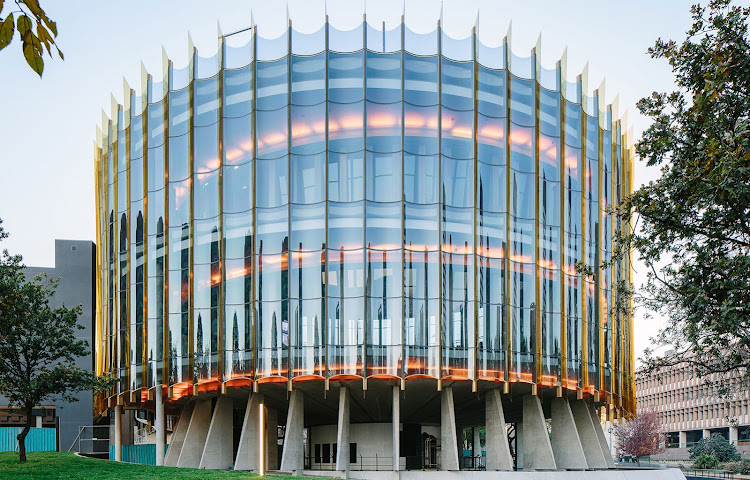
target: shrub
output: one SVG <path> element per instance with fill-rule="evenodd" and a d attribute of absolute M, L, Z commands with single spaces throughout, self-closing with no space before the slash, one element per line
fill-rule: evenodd
<path fill-rule="evenodd" d="M 722 469 L 730 471 L 736 474 L 750 475 L 750 459 L 745 459 L 740 461 L 735 461 L 723 463 L 721 466 Z"/>
<path fill-rule="evenodd" d="M 720 462 L 739 461 L 741 457 L 735 446 L 728 441 L 725 437 L 718 433 L 714 433 L 708 438 L 704 438 L 689 449 L 691 459 L 696 459 L 703 455 L 712 455 Z"/>
<path fill-rule="evenodd" d="M 698 469 L 715 469 L 719 467 L 719 462 L 717 458 L 713 455 L 702 454 L 698 457 L 693 464 L 693 468 Z"/>

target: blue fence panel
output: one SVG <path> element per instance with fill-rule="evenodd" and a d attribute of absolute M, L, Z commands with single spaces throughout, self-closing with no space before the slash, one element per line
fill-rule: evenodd
<path fill-rule="evenodd" d="M 138 445 L 121 445 L 121 454 L 123 462 L 147 465 L 156 465 L 155 458 L 155 444 L 142 444 Z M 109 459 L 114 461 L 115 455 L 115 449 L 114 445 L 110 445 L 109 450 Z M 165 445 L 165 454 L 169 446 Z"/>
<path fill-rule="evenodd" d="M 53 451 L 57 451 L 56 438 L 56 430 L 53 428 L 31 428 L 25 440 L 26 452 Z M 22 428 L 18 427 L 2 427 L 0 430 L 0 452 L 13 452 L 18 451 L 17 435 L 21 432 Z"/>

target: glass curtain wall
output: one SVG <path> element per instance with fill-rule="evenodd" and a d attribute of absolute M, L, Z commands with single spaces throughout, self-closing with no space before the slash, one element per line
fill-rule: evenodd
<path fill-rule="evenodd" d="M 600 105 L 598 94 L 587 103 L 582 80 L 566 86 L 562 69 L 539 69 L 537 54 L 522 59 L 511 55 L 508 44 L 487 48 L 474 35 L 456 40 L 438 30 L 420 35 L 401 24 L 389 30 L 364 24 L 345 32 L 328 25 L 308 35 L 290 29 L 275 40 L 255 35 L 246 46 L 230 47 L 223 38 L 218 56 L 204 59 L 193 50 L 189 67 L 179 70 L 167 63 L 163 83 L 144 76 L 144 96 L 128 95 L 128 109 L 119 108 L 107 123 L 97 152 L 100 296 L 102 344 L 97 350 L 99 368 L 127 379 L 127 391 L 167 384 L 177 392 L 218 382 L 291 381 L 307 378 L 416 377 L 522 382 L 627 395 L 632 376 L 630 317 L 613 309 L 617 282 L 631 278 L 626 263 L 583 275 L 575 266 L 580 263 L 596 266 L 612 258 L 614 232 L 630 227 L 615 222 L 608 209 L 629 192 L 630 157 L 620 125 Z"/>

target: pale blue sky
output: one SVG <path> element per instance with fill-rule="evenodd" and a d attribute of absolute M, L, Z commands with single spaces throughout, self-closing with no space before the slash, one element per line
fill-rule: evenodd
<path fill-rule="evenodd" d="M 25 65 L 17 39 L 0 53 L 0 218 L 12 236 L 2 246 L 23 255 L 26 264 L 44 266 L 54 263 L 54 238 L 94 239 L 95 225 L 93 155 L 93 143 L 102 108 L 110 112 L 110 91 L 121 101 L 123 75 L 135 89 L 140 86 L 140 61 L 157 77 L 161 71 L 161 48 L 162 44 L 178 69 L 188 63 L 187 31 L 203 57 L 216 52 L 218 19 L 225 33 L 250 26 L 251 9 L 262 36 L 277 37 L 284 29 L 287 2 L 274 0 L 240 2 L 180 0 L 159 1 L 97 2 L 73 1 L 44 3 L 48 15 L 58 22 L 58 43 L 67 60 L 46 60 L 43 80 Z M 636 137 L 648 124 L 635 110 L 635 102 L 653 91 L 674 88 L 667 62 L 651 60 L 645 52 L 657 37 L 681 39 L 690 24 L 690 0 L 574 1 L 447 0 L 443 2 L 446 33 L 461 38 L 469 33 L 480 9 L 480 37 L 485 43 L 498 44 L 513 21 L 512 47 L 516 55 L 526 57 L 542 32 L 542 65 L 551 68 L 568 45 L 568 78 L 573 79 L 589 60 L 589 87 L 593 89 L 607 75 L 606 102 L 619 93 L 620 113 L 627 109 Z M 324 0 L 289 0 L 288 5 L 294 28 L 307 33 L 318 29 L 324 18 Z M 406 23 L 414 30 L 425 32 L 433 29 L 440 12 L 441 0 L 406 0 Z M 366 5 L 363 0 L 328 0 L 327 8 L 331 23 L 346 30 L 360 22 Z M 368 23 L 379 24 L 384 20 L 389 27 L 398 22 L 404 7 L 403 0 L 380 0 L 367 2 Z M 640 352 L 654 331 L 655 322 L 637 321 L 636 351 Z M 637 165 L 636 183 L 646 181 L 655 174 Z"/>

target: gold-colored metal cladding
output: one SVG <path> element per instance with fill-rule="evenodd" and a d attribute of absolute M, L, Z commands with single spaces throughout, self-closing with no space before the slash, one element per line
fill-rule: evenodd
<path fill-rule="evenodd" d="M 94 347 L 97 373 L 119 376 L 122 370 L 124 383 L 108 395 L 137 401 L 141 399 L 132 390 L 136 376 L 140 375 L 142 388 L 148 389 L 169 384 L 169 371 L 176 366 L 170 366 L 170 323 L 169 292 L 181 286 L 169 284 L 170 237 L 169 232 L 170 197 L 169 178 L 169 108 L 168 93 L 173 90 L 173 65 L 163 51 L 163 75 L 160 92 L 153 95 L 154 84 L 150 76 L 142 68 L 141 83 L 142 97 L 140 105 L 140 112 L 136 112 L 135 94 L 125 82 L 124 86 L 125 98 L 123 107 L 112 101 L 111 120 L 103 113 L 101 130 L 98 130 L 94 149 L 95 169 L 97 240 L 99 247 L 96 258 L 97 271 L 96 288 L 96 324 L 98 335 Z M 631 227 L 603 210 L 632 191 L 632 168 L 633 150 L 629 143 L 631 136 L 622 129 L 627 123 L 626 117 L 618 121 L 615 107 L 604 105 L 604 81 L 593 94 L 593 112 L 588 112 L 587 89 L 587 66 L 576 81 L 576 99 L 567 99 L 567 89 L 564 76 L 566 66 L 566 51 L 555 67 L 556 85 L 560 97 L 559 118 L 559 148 L 557 162 L 559 170 L 560 205 L 559 232 L 560 265 L 555 266 L 559 276 L 560 311 L 559 315 L 560 329 L 559 335 L 560 361 L 554 386 L 558 393 L 564 388 L 581 393 L 592 394 L 610 408 L 610 414 L 630 414 L 635 411 L 633 340 L 633 315 L 613 310 L 614 305 L 619 303 L 620 295 L 613 285 L 620 279 L 632 284 L 631 257 L 628 251 L 619 263 L 608 267 L 606 289 L 602 283 L 605 273 L 599 268 L 595 268 L 593 312 L 589 311 L 587 278 L 581 274 L 571 274 L 565 268 L 567 258 L 565 217 L 568 206 L 565 201 L 567 186 L 566 161 L 568 147 L 565 140 L 568 119 L 565 112 L 567 103 L 580 103 L 579 133 L 580 145 L 580 156 L 576 174 L 581 185 L 581 227 L 579 256 L 587 261 L 587 250 L 593 245 L 596 250 L 590 256 L 599 260 L 609 259 L 614 251 L 613 234 L 616 228 L 632 231 Z M 501 262 L 504 273 L 503 296 L 507 309 L 498 335 L 505 335 L 503 372 L 498 381 L 504 382 L 506 391 L 509 382 L 530 382 L 536 387 L 547 386 L 550 381 L 543 368 L 543 333 L 547 320 L 557 321 L 557 315 L 541 314 L 543 266 L 541 262 L 541 236 L 542 228 L 540 188 L 541 150 L 540 142 L 542 73 L 540 44 L 539 40 L 531 53 L 532 74 L 528 80 L 533 81 L 533 111 L 534 139 L 533 160 L 535 174 L 534 185 L 537 190 L 534 199 L 533 250 L 534 254 L 534 303 L 536 308 L 529 337 L 535 339 L 530 378 L 515 371 L 521 365 L 514 365 L 514 348 L 519 349 L 514 340 L 512 280 L 513 260 L 511 253 L 511 181 L 512 169 L 511 154 L 513 146 L 511 139 L 512 121 L 511 105 L 514 95 L 511 86 L 513 76 L 509 29 L 502 46 L 503 68 L 498 70 L 504 78 L 505 116 L 497 119 L 504 126 L 505 170 L 505 211 L 504 240 Z M 138 342 L 131 331 L 130 312 L 134 306 L 131 294 L 134 270 L 132 249 L 135 248 L 129 224 L 124 237 L 128 245 L 120 245 L 121 225 L 119 214 L 124 214 L 127 222 L 134 221 L 131 206 L 130 172 L 132 124 L 131 120 L 140 114 L 141 122 L 143 198 L 142 202 L 143 226 L 143 282 L 141 286 L 143 299 L 142 351 L 131 353 L 131 342 Z M 226 247 L 224 216 L 224 159 L 227 147 L 224 143 L 224 111 L 225 105 L 224 74 L 227 65 L 225 36 L 219 33 L 219 43 L 217 85 L 217 114 L 218 198 L 218 223 L 219 265 L 217 323 L 218 351 L 210 353 L 218 355 L 217 364 L 219 385 L 225 390 L 229 367 L 226 355 L 230 348 L 226 336 L 225 290 L 227 282 Z M 195 250 L 195 174 L 195 70 L 197 51 L 189 40 L 188 88 L 189 94 L 188 119 L 189 221 L 190 235 L 189 246 L 190 272 L 188 282 L 188 327 L 187 358 L 188 368 L 187 377 L 182 379 L 187 386 L 187 395 L 195 393 L 198 386 L 193 384 L 196 351 L 193 316 L 196 282 L 192 273 Z M 479 297 L 478 275 L 479 233 L 478 191 L 474 190 L 471 226 L 473 265 L 471 269 L 474 275 L 473 294 L 474 311 L 464 317 L 464 321 L 473 323 L 474 338 L 468 340 L 465 346 L 469 369 L 466 376 L 475 391 L 480 377 L 479 309 L 477 304 Z M 252 58 L 249 65 L 252 73 L 252 96 L 249 116 L 253 137 L 251 166 L 253 183 L 250 187 L 253 200 L 250 214 L 250 226 L 254 239 L 257 226 L 255 197 L 256 193 L 256 158 L 260 140 L 257 135 L 256 115 L 258 43 L 256 25 L 251 21 L 252 36 L 251 41 Z M 481 89 L 479 79 L 481 69 L 487 68 L 478 61 L 479 43 L 477 23 L 471 33 L 471 53 L 473 65 L 473 129 L 471 141 L 475 152 L 473 170 L 474 186 L 479 175 L 477 160 L 479 149 L 479 93 Z M 445 174 L 442 169 L 444 113 L 442 108 L 443 86 L 443 63 L 450 60 L 442 56 L 444 37 L 442 21 L 438 20 L 436 30 L 438 82 L 436 89 L 439 101 L 437 112 L 438 158 L 437 185 L 441 188 Z M 165 178 L 159 180 L 164 191 L 151 192 L 157 195 L 163 194 L 163 238 L 159 239 L 158 232 L 149 232 L 149 167 L 161 160 Z M 443 377 L 450 373 L 449 350 L 444 343 L 451 320 L 447 320 L 444 301 L 437 301 L 437 347 L 428 344 L 427 349 L 437 348 L 437 378 L 438 390 L 442 387 Z M 164 143 L 161 149 L 161 158 L 153 158 L 149 148 L 150 122 L 148 105 L 152 97 L 162 104 L 162 123 Z M 588 168 L 587 138 L 596 138 L 598 143 L 597 162 L 597 211 L 588 211 L 586 172 Z M 251 312 L 248 319 L 252 348 L 249 376 L 256 380 L 259 367 L 259 321 L 256 310 L 256 289 L 254 283 L 250 291 Z M 401 25 L 401 144 L 401 184 L 403 189 L 405 172 L 404 133 L 406 121 L 405 104 L 406 78 L 404 73 L 406 48 L 406 28 L 402 16 Z M 287 125 L 287 154 L 291 149 L 292 139 L 291 96 L 293 81 L 291 77 L 292 25 L 289 21 L 286 34 L 287 62 Z M 148 299 L 150 274 L 153 280 L 163 276 L 163 312 L 161 320 L 148 311 L 148 305 L 157 299 Z M 568 293 L 567 282 L 568 276 L 579 279 L 578 289 L 582 302 L 578 313 L 581 319 L 568 319 L 566 307 Z M 321 188 L 325 188 L 325 250 L 321 259 L 327 272 L 330 252 L 329 237 L 328 180 Z M 157 339 L 161 344 L 162 358 L 152 359 L 149 355 L 149 331 L 158 334 L 157 325 L 149 325 L 153 321 L 163 325 L 161 338 Z M 437 226 L 438 249 L 436 253 L 438 273 L 448 261 L 443 243 L 443 222 L 438 219 Z M 403 388 L 407 373 L 404 327 L 401 323 L 401 361 L 394 367 Z M 579 352 L 570 352 L 579 359 L 569 358 L 569 348 L 576 340 L 567 334 L 578 336 L 579 332 L 569 332 L 568 324 L 571 320 L 580 322 L 581 345 Z M 364 342 L 361 374 L 365 388 L 369 368 L 366 347 L 368 341 L 367 328 L 363 328 Z M 103 396 L 97 399 L 95 409 L 101 415 L 112 403 Z M 325 102 L 329 100 L 329 57 L 325 54 Z M 149 265 L 149 255 L 161 255 L 161 272 L 150 271 L 157 264 Z M 405 232 L 406 201 L 403 196 L 400 201 L 401 231 Z M 363 132 L 367 137 L 367 98 L 364 99 L 362 116 Z M 367 223 L 363 221 L 363 262 L 367 263 L 366 233 Z M 610 152 L 604 152 L 604 130 L 611 132 Z M 574 380 L 570 378 L 569 365 L 574 360 L 580 363 Z M 604 157 L 609 154 L 610 171 L 604 187 Z M 325 108 L 325 138 L 329 139 L 330 127 L 329 110 Z M 287 155 L 287 193 L 289 188 L 292 166 L 291 157 Z M 597 385 L 590 384 L 589 365 L 596 368 Z M 291 232 L 291 201 L 287 201 L 287 231 Z M 329 25 L 326 17 L 325 32 L 325 52 L 329 52 Z M 404 272 L 406 265 L 406 251 L 401 244 L 400 266 Z M 598 231 L 588 231 L 589 219 L 596 219 L 599 225 Z M 149 252 L 149 234 L 157 240 L 153 247 L 162 251 Z M 597 131 L 590 130 L 587 118 L 597 118 Z M 322 299 L 323 321 L 327 322 L 328 302 Z M 124 154 L 126 165 L 119 173 L 119 157 Z M 126 188 L 125 199 L 126 205 L 120 205 L 121 188 Z M 367 49 L 367 28 L 363 28 L 363 46 Z M 125 132 L 125 146 L 118 141 L 121 130 Z M 328 176 L 328 149 L 325 153 L 325 175 Z M 437 206 L 442 215 L 443 198 L 439 195 Z M 328 386 L 329 365 L 325 364 L 325 381 Z M 255 260 L 256 248 L 252 244 L 249 255 Z M 589 324 L 588 317 L 593 314 L 597 327 Z M 367 169 L 363 168 L 363 184 L 367 184 Z M 365 76 L 367 71 L 367 55 L 363 53 Z M 291 290 L 291 277 L 287 276 L 286 289 Z M 598 352 L 588 351 L 591 344 L 597 345 Z M 362 208 L 366 219 L 367 203 L 365 199 Z M 607 206 L 602 202 L 605 189 L 607 194 Z M 288 375 L 287 384 L 291 387 L 293 375 Z M 405 321 L 406 313 L 402 304 L 401 317 Z M 287 262 L 291 262 L 291 250 L 287 250 Z M 121 283 L 123 275 L 126 279 L 123 293 Z M 364 302 L 364 313 L 368 311 L 368 302 Z M 604 228 L 605 214 L 609 227 Z M 258 275 L 254 264 L 252 275 Z M 327 355 L 328 341 L 323 346 Z M 609 354 L 605 359 L 605 343 Z M 405 282 L 402 276 L 401 283 L 403 290 Z M 123 266 L 121 249 L 125 257 Z M 153 366 L 157 372 L 149 372 Z M 121 311 L 124 306 L 128 312 Z M 175 394 L 170 387 L 170 394 Z M 140 372 L 138 361 L 140 355 Z"/>

